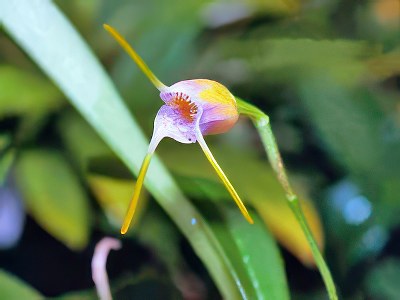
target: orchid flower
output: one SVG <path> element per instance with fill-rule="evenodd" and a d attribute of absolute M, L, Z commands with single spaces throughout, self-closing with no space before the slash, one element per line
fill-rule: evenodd
<path fill-rule="evenodd" d="M 137 53 L 115 29 L 104 23 L 104 27 L 129 55 L 153 84 L 160 92 L 160 97 L 165 103 L 157 113 L 154 123 L 154 129 L 147 153 L 140 169 L 133 196 L 128 208 L 121 230 L 122 235 L 126 233 L 135 212 L 140 193 L 149 164 L 157 146 L 163 138 L 168 137 L 185 144 L 198 142 L 207 158 L 248 222 L 253 225 L 253 221 L 242 201 L 212 154 L 204 139 L 205 135 L 224 133 L 231 129 L 238 119 L 239 115 L 235 98 L 226 87 L 215 81 L 204 79 L 187 80 L 178 82 L 170 86 L 163 84 L 153 73 Z"/>

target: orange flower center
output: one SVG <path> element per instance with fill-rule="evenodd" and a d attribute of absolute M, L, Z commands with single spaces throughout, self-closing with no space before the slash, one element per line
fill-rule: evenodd
<path fill-rule="evenodd" d="M 169 105 L 178 111 L 184 120 L 191 122 L 193 121 L 198 109 L 197 105 L 191 101 L 189 96 L 185 94 L 181 93 L 176 93 L 173 98 L 168 104 Z"/>

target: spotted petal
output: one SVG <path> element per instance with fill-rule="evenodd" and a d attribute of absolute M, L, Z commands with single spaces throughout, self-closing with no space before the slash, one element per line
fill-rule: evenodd
<path fill-rule="evenodd" d="M 153 153 L 155 149 L 161 140 L 165 137 L 169 137 L 181 143 L 189 144 L 196 142 L 196 127 L 202 111 L 198 111 L 196 115 L 189 119 L 183 118 L 181 112 L 168 105 L 163 105 L 158 112 L 154 122 L 154 129 L 152 139 L 149 146 L 149 153 Z"/>
<path fill-rule="evenodd" d="M 155 119 L 153 135 L 146 155 L 140 169 L 134 193 L 121 229 L 122 234 L 127 232 L 135 211 L 145 176 L 155 149 L 163 138 L 168 137 L 185 144 L 198 142 L 210 163 L 245 217 L 249 223 L 254 223 L 243 203 L 230 182 L 218 164 L 204 140 L 203 135 L 223 133 L 229 130 L 236 122 L 238 118 L 238 113 L 235 99 L 227 88 L 215 81 L 203 79 L 181 81 L 169 87 L 163 84 L 152 72 L 147 65 L 136 52 L 118 32 L 110 26 L 105 24 L 104 28 L 110 33 L 132 58 L 143 72 L 160 92 L 160 97 L 166 104 L 161 107 Z"/>
<path fill-rule="evenodd" d="M 125 234 L 129 228 L 130 224 L 135 212 L 144 180 L 146 174 L 153 154 L 156 148 L 162 139 L 166 137 L 170 137 L 179 142 L 188 144 L 197 142 L 196 131 L 202 111 L 198 110 L 196 114 L 191 118 L 182 118 L 182 112 L 168 105 L 163 105 L 158 112 L 154 122 L 154 129 L 153 134 L 148 151 L 143 161 L 137 180 L 134 192 L 127 211 L 120 233 Z"/>

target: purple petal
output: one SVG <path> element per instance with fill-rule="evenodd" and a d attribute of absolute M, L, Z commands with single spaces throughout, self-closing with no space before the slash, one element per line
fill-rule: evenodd
<path fill-rule="evenodd" d="M 238 113 L 235 98 L 226 87 L 215 81 L 204 79 L 197 79 L 193 80 L 187 80 L 178 82 L 162 91 L 160 94 L 161 99 L 168 105 L 173 106 L 177 99 L 182 99 L 202 110 L 201 118 L 199 121 L 199 126 L 203 135 L 224 133 L 234 126 L 238 119 L 239 114 Z"/>
<path fill-rule="evenodd" d="M 187 143 L 185 144 L 194 143 L 197 141 L 196 136 L 196 126 L 198 126 L 198 122 L 201 111 L 198 112 L 196 116 L 192 120 L 188 120 L 182 117 L 181 113 L 175 109 L 167 105 L 163 105 L 158 112 L 154 122 L 154 129 L 152 139 L 150 143 L 149 149 L 149 153 L 153 153 L 159 142 L 165 137 L 169 137 L 181 143 Z"/>

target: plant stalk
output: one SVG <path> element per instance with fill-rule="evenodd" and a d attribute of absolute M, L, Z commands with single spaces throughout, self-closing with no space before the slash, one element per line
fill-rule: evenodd
<path fill-rule="evenodd" d="M 283 162 L 273 133 L 270 124 L 268 116 L 259 109 L 241 99 L 236 97 L 239 113 L 250 117 L 254 124 L 260 136 L 268 157 L 273 169 L 277 175 L 278 180 L 284 189 L 288 203 L 303 231 L 311 249 L 314 258 L 322 277 L 331 300 L 337 300 L 338 298 L 335 285 L 329 269 L 322 255 L 309 226 L 300 204 L 297 196 L 294 192 L 289 182 Z"/>

